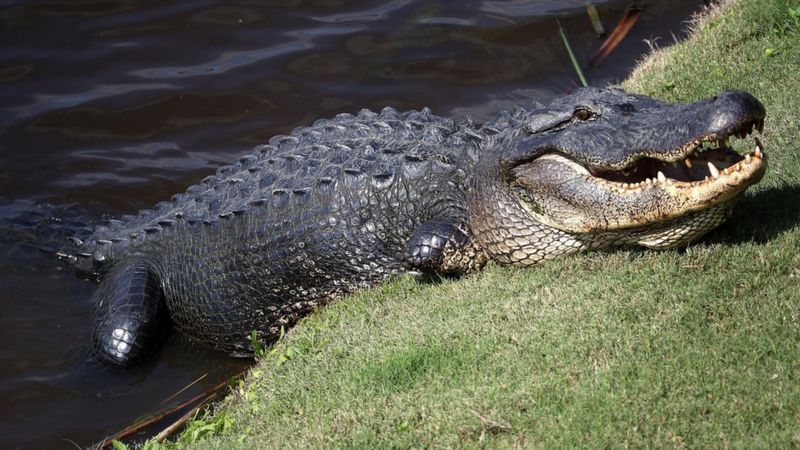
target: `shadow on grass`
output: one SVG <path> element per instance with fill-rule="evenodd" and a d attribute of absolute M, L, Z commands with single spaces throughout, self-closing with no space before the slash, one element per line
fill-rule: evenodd
<path fill-rule="evenodd" d="M 716 230 L 711 232 L 706 242 L 731 244 L 744 242 L 767 243 L 773 240 L 781 234 L 800 226 L 800 185 L 786 185 L 754 193 L 745 197 L 737 206 L 732 217 Z"/>
<path fill-rule="evenodd" d="M 464 275 L 448 274 L 442 274 L 425 272 L 418 274 L 415 278 L 418 283 L 425 285 L 437 285 L 449 280 L 455 280 L 460 278 Z"/>

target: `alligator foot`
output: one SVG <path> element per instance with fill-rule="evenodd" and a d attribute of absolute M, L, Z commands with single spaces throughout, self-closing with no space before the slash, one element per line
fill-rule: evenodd
<path fill-rule="evenodd" d="M 413 268 L 424 273 L 451 274 L 462 274 L 470 271 L 476 267 L 476 260 L 473 247 L 470 243 L 470 239 L 463 221 L 449 220 L 434 220 L 422 224 L 415 232 L 409 240 L 410 263 Z"/>
<path fill-rule="evenodd" d="M 158 278 L 148 262 L 137 258 L 117 266 L 105 276 L 95 296 L 95 327 L 93 335 L 96 354 L 102 360 L 116 365 L 125 366 L 135 363 L 154 351 L 164 336 L 169 324 L 164 295 Z"/>

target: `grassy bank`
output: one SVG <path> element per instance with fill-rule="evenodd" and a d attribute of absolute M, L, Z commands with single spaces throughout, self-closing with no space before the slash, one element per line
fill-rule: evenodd
<path fill-rule="evenodd" d="M 269 352 L 214 416 L 194 422 L 179 443 L 201 448 L 408 447 L 532 447 L 621 446 L 770 448 L 800 446 L 800 252 L 800 128 L 796 109 L 800 102 L 800 22 L 798 1 L 756 0 L 728 3 L 699 22 L 691 40 L 650 57 L 624 85 L 630 90 L 672 100 L 694 100 L 731 88 L 748 90 L 762 100 L 769 111 L 764 139 L 771 167 L 763 182 L 750 191 L 733 218 L 708 239 L 682 252 L 620 251 L 582 255 L 526 270 L 493 266 L 479 275 L 425 286 L 407 278 L 339 301 L 303 321 Z"/>

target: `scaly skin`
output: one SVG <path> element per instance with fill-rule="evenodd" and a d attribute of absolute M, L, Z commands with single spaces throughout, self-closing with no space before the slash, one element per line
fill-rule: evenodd
<path fill-rule="evenodd" d="M 252 354 L 251 331 L 267 343 L 304 314 L 331 299 L 407 271 L 462 274 L 481 268 L 489 259 L 508 264 L 528 265 L 581 250 L 634 244 L 657 248 L 676 247 L 697 239 L 727 218 L 737 197 L 765 173 L 765 155 L 759 151 L 743 159 L 727 149 L 697 154 L 696 142 L 716 140 L 763 123 L 764 108 L 750 95 L 736 92 L 692 104 L 667 104 L 614 89 L 585 89 L 546 106 L 499 113 L 496 120 L 482 126 L 439 118 L 428 111 L 400 113 L 387 108 L 379 114 L 363 111 L 356 116 L 343 114 L 277 138 L 167 202 L 99 228 L 84 240 L 77 239 L 61 255 L 102 281 L 95 297 L 95 347 L 100 358 L 119 365 L 133 364 L 155 350 L 169 323 L 188 336 L 234 354 Z M 724 173 L 715 175 L 714 169 L 664 169 L 665 164 L 685 165 L 687 157 L 701 167 L 710 160 Z M 635 168 L 640 175 L 624 175 Z"/>

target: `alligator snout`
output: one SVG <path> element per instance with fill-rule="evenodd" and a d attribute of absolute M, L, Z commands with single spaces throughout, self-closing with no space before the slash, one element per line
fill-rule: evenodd
<path fill-rule="evenodd" d="M 759 100 L 747 92 L 739 91 L 726 91 L 716 96 L 711 98 L 709 104 L 710 110 L 708 120 L 708 134 L 717 133 L 723 133 L 728 129 L 747 122 L 756 122 L 763 121 L 766 114 L 766 110 Z"/>

